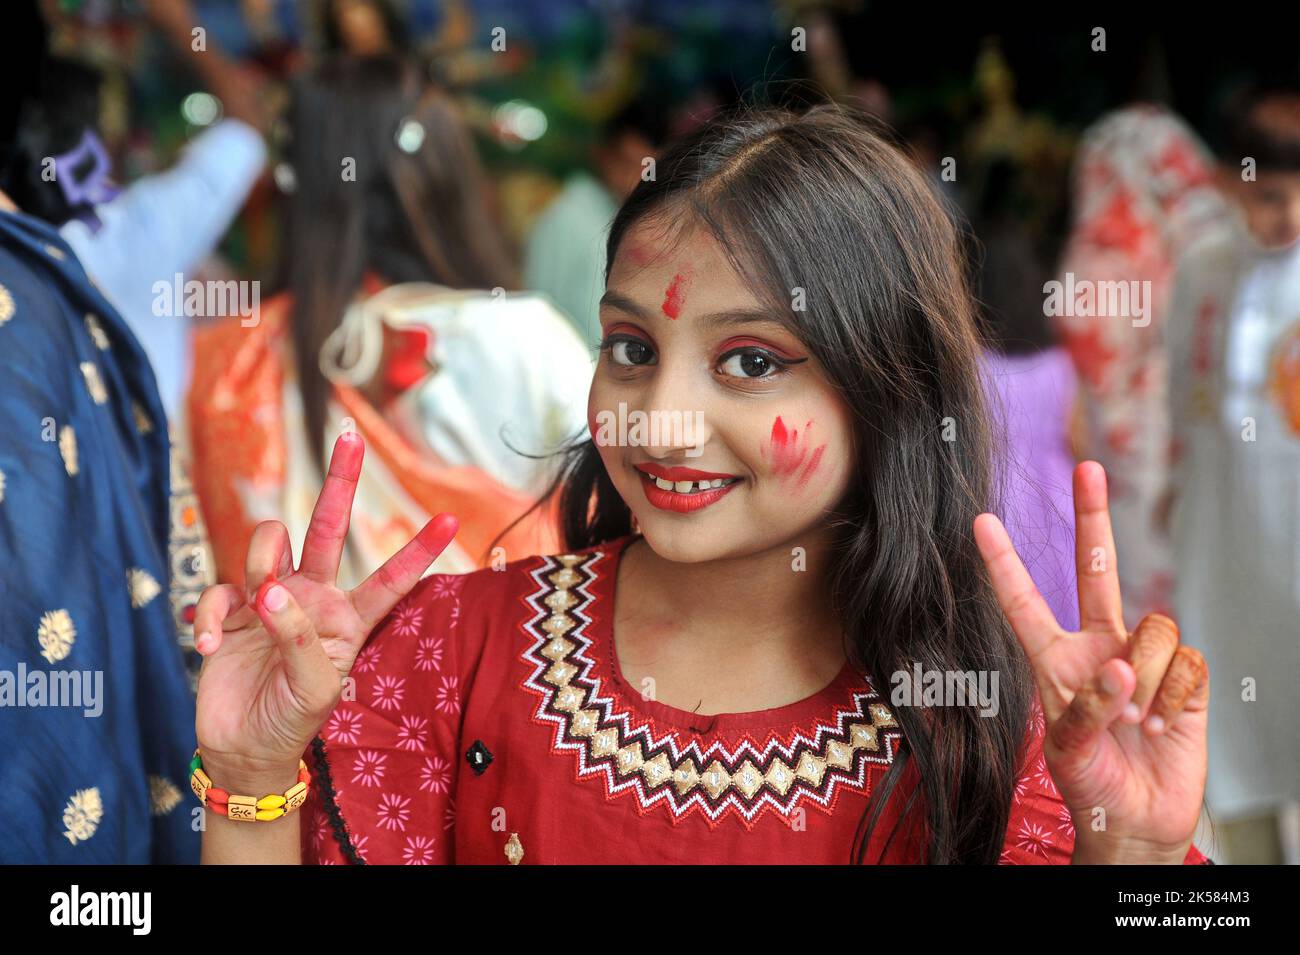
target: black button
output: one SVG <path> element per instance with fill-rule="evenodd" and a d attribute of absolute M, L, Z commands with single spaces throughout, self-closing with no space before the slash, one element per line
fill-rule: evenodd
<path fill-rule="evenodd" d="M 481 775 L 493 760 L 493 756 L 481 740 L 475 740 L 466 753 L 466 758 L 476 774 Z"/>

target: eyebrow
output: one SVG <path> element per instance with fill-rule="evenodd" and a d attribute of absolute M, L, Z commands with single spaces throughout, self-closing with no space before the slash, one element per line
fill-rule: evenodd
<path fill-rule="evenodd" d="M 735 309 L 709 313 L 693 320 L 708 328 L 724 328 L 730 326 L 759 324 L 773 327 L 787 332 L 798 337 L 792 320 L 780 318 L 769 309 Z M 609 289 L 603 295 L 599 304 L 601 308 L 608 306 L 629 314 L 644 321 L 649 321 L 654 313 L 624 295 Z"/>

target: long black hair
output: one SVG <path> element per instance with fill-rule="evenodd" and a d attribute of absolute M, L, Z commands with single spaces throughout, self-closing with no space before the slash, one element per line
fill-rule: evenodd
<path fill-rule="evenodd" d="M 965 271 L 961 236 L 918 171 L 873 120 L 823 104 L 802 112 L 752 108 L 706 125 L 659 159 L 656 178 L 638 184 L 610 226 L 606 275 L 628 230 L 645 219 L 702 224 L 721 243 L 733 265 L 775 309 L 792 315 L 800 336 L 855 413 L 855 480 L 830 519 L 835 542 L 830 597 L 849 641 L 849 650 L 880 690 L 894 674 L 922 670 L 999 673 L 997 715 L 982 717 L 973 706 L 894 708 L 905 738 L 898 755 L 869 804 L 847 855 L 852 862 L 877 861 L 900 832 L 931 863 L 996 863 L 1001 853 L 1033 698 L 1028 664 L 998 605 L 973 538 L 972 520 L 993 505 L 995 447 L 980 374 L 981 336 Z M 572 444 L 556 484 L 566 547 L 580 550 L 632 532 L 632 514 L 610 480 L 592 439 Z M 905 805 L 879 856 L 866 859 L 886 803 L 896 792 Z M 912 760 L 920 786 L 899 786 Z M 805 310 L 792 310 L 794 288 L 804 289 Z"/>
<path fill-rule="evenodd" d="M 288 198 L 284 226 L 283 284 L 293 295 L 293 332 L 297 371 L 309 439 L 317 461 L 323 458 L 325 415 L 329 386 L 320 370 L 319 353 L 370 269 L 389 282 L 427 281 L 455 288 L 514 288 L 517 280 L 504 238 L 491 214 L 486 185 L 470 134 L 457 106 L 446 94 L 426 83 L 410 60 L 394 55 L 355 56 L 338 54 L 326 57 L 296 80 L 290 111 L 288 156 L 297 182 Z M 400 127 L 414 120 L 423 134 L 407 153 L 395 141 Z M 342 177 L 342 161 L 350 159 L 355 181 Z"/>

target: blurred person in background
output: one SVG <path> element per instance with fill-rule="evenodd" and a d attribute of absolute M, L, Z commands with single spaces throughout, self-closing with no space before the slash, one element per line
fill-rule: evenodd
<path fill-rule="evenodd" d="M 1047 272 L 1027 231 L 1014 217 L 1016 171 L 1007 159 L 992 162 L 985 174 L 972 225 L 981 247 L 975 285 L 988 337 L 984 357 L 984 376 L 994 417 L 1001 430 L 1001 513 L 1012 540 L 1044 599 L 1064 628 L 1073 629 L 1080 623 L 1074 575 L 1075 543 L 1072 521 L 1072 475 L 1076 461 L 1069 436 L 1078 383 L 1068 354 L 1055 340 L 1043 311 L 1042 285 Z"/>
<path fill-rule="evenodd" d="M 524 287 L 545 293 L 571 321 L 581 338 L 594 353 L 600 338 L 597 306 L 604 289 L 605 243 L 609 226 L 619 205 L 646 173 L 648 160 L 652 160 L 667 141 L 667 114 L 647 99 L 636 100 L 611 119 L 601 130 L 598 142 L 591 148 L 591 169 L 573 172 L 560 192 L 541 213 L 527 237 L 524 264 Z"/>
<path fill-rule="evenodd" d="M 358 490 L 343 577 L 360 580 L 438 511 L 452 508 L 477 530 L 462 534 L 433 567 L 440 572 L 466 572 L 506 553 L 512 559 L 554 547 L 557 533 L 551 512 L 536 511 L 495 540 L 549 482 L 551 465 L 536 458 L 585 428 L 585 405 L 593 364 L 566 320 L 539 296 L 508 293 L 515 285 L 512 263 L 485 201 L 485 186 L 472 140 L 454 104 L 404 59 L 334 54 L 299 79 L 289 115 L 288 162 L 276 172 L 286 195 L 284 293 L 265 303 L 255 327 L 231 319 L 204 329 L 196 336 L 197 369 L 187 405 L 197 490 L 209 526 L 220 580 L 244 581 L 243 556 L 260 520 L 284 519 L 297 552 L 305 534 L 330 445 L 341 431 L 359 431 L 372 453 Z"/>
<path fill-rule="evenodd" d="M 169 579 L 169 445 L 164 410 L 148 360 L 135 335 L 79 262 L 74 250 L 49 223 L 22 211 L 0 190 L 0 742 L 0 785 L 9 807 L 0 819 L 0 863 L 110 864 L 196 863 L 200 836 L 182 799 L 188 762 L 195 746 L 194 703 L 165 590 Z M 32 4 L 20 3 L 8 8 L 0 55 L 9 64 L 44 50 L 44 30 Z M 9 91 L 17 102 L 39 102 L 41 70 L 17 71 Z M 21 149 L 15 113 L 7 110 L 0 126 L 0 157 Z"/>
<path fill-rule="evenodd" d="M 258 82 L 221 52 L 210 35 L 194 36 L 200 26 L 186 0 L 148 0 L 145 11 L 169 45 L 219 101 L 225 116 L 192 140 L 172 168 L 142 177 L 122 190 L 114 185 L 108 156 L 98 134 L 101 78 L 94 68 L 70 60 L 50 57 L 40 99 L 26 103 L 17 145 L 0 175 L 0 183 L 22 209 L 55 225 L 96 282 L 132 328 L 150 360 L 170 421 L 178 414 L 190 372 L 191 316 L 156 315 L 157 283 L 173 286 L 179 273 L 185 281 L 222 239 L 264 169 L 267 154 L 263 138 L 267 123 Z"/>
<path fill-rule="evenodd" d="M 1176 556 L 1176 606 L 1186 643 L 1200 650 L 1216 675 L 1211 687 L 1209 806 L 1221 822 L 1222 844 L 1229 862 L 1300 864 L 1300 739 L 1296 732 L 1293 681 L 1300 664 L 1300 87 L 1246 88 L 1226 105 L 1217 179 L 1238 214 L 1190 246 L 1178 269 L 1168 327 L 1171 420 L 1174 452 L 1172 530 Z"/>
<path fill-rule="evenodd" d="M 1163 522 L 1168 471 L 1167 361 L 1163 346 L 1175 265 L 1180 252 L 1223 222 L 1227 209 L 1214 184 L 1212 160 L 1189 126 L 1167 110 L 1151 105 L 1138 105 L 1111 112 L 1085 131 L 1074 165 L 1073 223 L 1056 278 L 1078 292 L 1075 300 L 1062 302 L 1054 321 L 1080 379 L 1081 454 L 1101 462 L 1109 474 L 1118 570 L 1126 599 L 1125 620 L 1131 628 L 1147 613 L 1172 611 L 1173 559 Z M 1094 292 L 1102 281 L 1123 283 L 1128 299 L 1127 314 L 1110 314 L 1107 295 Z"/>

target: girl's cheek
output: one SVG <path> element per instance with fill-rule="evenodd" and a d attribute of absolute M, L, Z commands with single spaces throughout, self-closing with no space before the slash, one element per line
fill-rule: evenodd
<path fill-rule="evenodd" d="M 807 419 L 800 427 L 790 427 L 779 414 L 773 422 L 770 432 L 761 450 L 762 455 L 773 473 L 784 482 L 800 489 L 804 488 L 819 470 L 828 447 L 827 442 L 820 440 L 820 431 L 814 419 Z"/>

